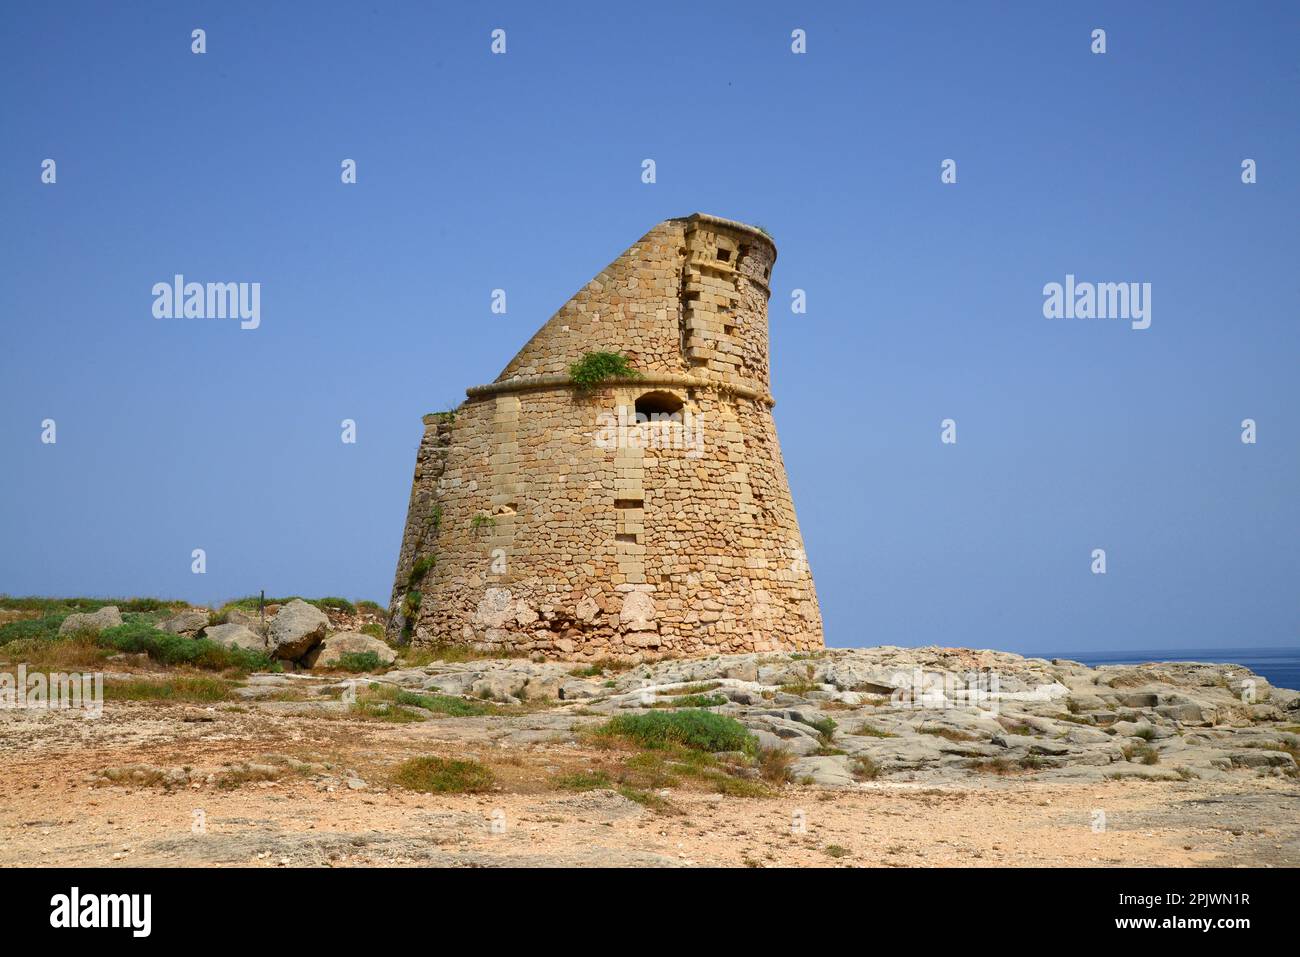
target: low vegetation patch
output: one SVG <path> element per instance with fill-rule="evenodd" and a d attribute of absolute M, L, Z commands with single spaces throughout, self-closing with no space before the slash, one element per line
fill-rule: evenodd
<path fill-rule="evenodd" d="M 686 782 L 701 786 L 710 791 L 736 797 L 770 797 L 769 789 L 751 776 L 755 774 L 747 758 L 735 763 L 721 761 L 710 753 L 679 746 L 672 748 L 642 752 L 625 760 L 616 778 L 619 785 L 641 789 L 655 790 L 676 787 Z"/>
<path fill-rule="evenodd" d="M 425 720 L 424 715 L 409 708 L 401 706 L 391 701 L 369 699 L 355 702 L 351 707 L 350 713 L 355 717 L 392 723 L 410 723 Z"/>
<path fill-rule="evenodd" d="M 451 663 L 484 660 L 524 658 L 528 656 L 526 652 L 480 651 L 464 645 L 445 644 L 423 645 L 408 647 L 400 653 L 399 662 L 406 667 L 421 667 L 436 662 L 446 662 Z"/>
<path fill-rule="evenodd" d="M 0 626 L 0 646 L 7 645 L 17 641 L 31 642 L 52 641 L 58 638 L 58 629 L 66 617 L 66 613 L 14 621 Z"/>
<path fill-rule="evenodd" d="M 446 759 L 438 757 L 426 756 L 407 760 L 398 765 L 393 775 L 393 783 L 409 790 L 427 793 L 479 793 L 491 790 L 496 782 L 490 769 L 476 761 Z"/>
<path fill-rule="evenodd" d="M 659 813 L 668 814 L 679 814 L 682 812 L 665 798 L 653 792 L 643 790 L 626 785 L 620 785 L 617 789 L 617 793 L 628 799 Z"/>
<path fill-rule="evenodd" d="M 582 791 L 614 788 L 614 783 L 606 772 L 601 771 L 593 772 L 581 771 L 568 774 L 558 775 L 552 778 L 552 784 L 561 790 Z"/>
<path fill-rule="evenodd" d="M 880 738 L 887 738 L 896 737 L 897 735 L 877 728 L 868 724 L 862 724 L 855 733 L 860 736 Z"/>
<path fill-rule="evenodd" d="M 687 695 L 671 700 L 654 702 L 650 707 L 658 709 L 707 708 L 717 707 L 727 704 L 729 699 L 722 695 Z"/>
<path fill-rule="evenodd" d="M 605 658 L 594 661 L 589 665 L 573 669 L 568 673 L 574 677 L 589 678 L 600 677 L 607 673 L 615 673 L 630 670 L 634 665 L 629 662 Z"/>
<path fill-rule="evenodd" d="M 880 775 L 880 769 L 874 760 L 867 756 L 859 756 L 854 759 L 850 770 L 853 777 L 858 780 L 874 780 Z"/>
<path fill-rule="evenodd" d="M 1039 735 L 1039 731 L 1031 725 L 1021 720 L 1006 718 L 999 718 L 998 721 L 1005 731 L 1011 734 L 1022 736 L 1034 736 Z"/>
<path fill-rule="evenodd" d="M 1159 753 L 1147 743 L 1139 743 L 1126 746 L 1122 749 L 1126 761 L 1148 765 L 1153 765 L 1159 763 Z"/>
<path fill-rule="evenodd" d="M 372 651 L 342 653 L 332 668 L 335 670 L 353 673 L 360 673 L 373 672 L 386 667 L 376 652 Z"/>
<path fill-rule="evenodd" d="M 794 760 L 794 755 L 787 748 L 759 748 L 756 757 L 755 762 L 761 778 L 769 783 L 782 784 L 790 782 L 793 776 L 792 767 Z"/>
<path fill-rule="evenodd" d="M 91 598 L 83 597 L 61 598 L 49 598 L 33 596 L 17 597 L 0 595 L 0 608 L 38 612 L 41 617 L 58 615 L 63 616 L 73 613 L 90 613 L 107 606 L 117 606 L 122 613 L 134 612 L 139 613 L 169 611 L 190 607 L 185 601 L 150 598 Z"/>
<path fill-rule="evenodd" d="M 688 709 L 670 712 L 616 716 L 595 731 L 598 735 L 626 738 L 645 748 L 654 749 L 680 746 L 707 752 L 740 751 L 752 755 L 756 749 L 756 739 L 735 719 L 709 711 Z"/>
<path fill-rule="evenodd" d="M 1288 753 L 1300 766 L 1300 741 L 1293 738 L 1288 740 L 1268 741 L 1255 741 L 1243 743 L 1242 747 L 1262 749 Z"/>
<path fill-rule="evenodd" d="M 497 709 L 484 703 L 449 695 L 430 694 L 420 694 L 407 691 L 400 691 L 392 698 L 396 704 L 421 708 L 431 712 L 456 717 L 480 716 L 497 713 Z"/>
<path fill-rule="evenodd" d="M 1004 757 L 984 759 L 975 759 L 967 762 L 965 767 L 976 772 L 989 773 L 1002 775 L 1012 773 L 1016 768 L 1015 763 Z"/>
<path fill-rule="evenodd" d="M 206 639 L 194 639 L 158 630 L 143 622 L 130 621 L 102 632 L 97 639 L 100 645 L 128 653 L 145 653 L 153 660 L 166 665 L 186 665 L 212 671 L 236 670 L 241 672 L 281 670 L 279 664 L 263 653 L 237 648 L 230 648 Z"/>
<path fill-rule="evenodd" d="M 89 636 L 69 636 L 59 640 L 39 639 L 17 639 L 0 647 L 0 655 L 12 663 L 23 662 L 30 668 L 40 668 L 54 670 L 101 669 L 104 661 L 112 652 L 100 646 Z"/>
<path fill-rule="evenodd" d="M 569 371 L 571 380 L 581 392 L 589 392 L 598 388 L 601 384 L 610 379 L 629 378 L 636 379 L 642 377 L 640 373 L 632 367 L 629 359 L 620 352 L 588 352 L 570 366 Z"/>
<path fill-rule="evenodd" d="M 980 740 L 978 736 L 967 732 L 945 727 L 923 727 L 918 729 L 918 733 L 941 737 L 954 742 L 971 742 Z"/>
<path fill-rule="evenodd" d="M 216 677 L 206 676 L 180 676 L 162 680 L 133 679 L 129 680 L 111 680 L 104 683 L 104 700 L 166 701 L 208 703 L 228 700 L 232 695 L 233 683 Z"/>
<path fill-rule="evenodd" d="M 782 693 L 788 694 L 794 696 L 802 696 L 812 691 L 820 690 L 821 686 L 811 681 L 805 680 L 790 682 L 778 685 L 777 690 Z"/>
<path fill-rule="evenodd" d="M 833 740 L 834 734 L 838 726 L 834 719 L 827 717 L 823 717 L 814 720 L 798 719 L 800 723 L 812 728 L 817 731 L 823 746 L 829 746 Z"/>
<path fill-rule="evenodd" d="M 721 686 L 721 682 L 704 682 L 683 686 L 678 688 L 663 690 L 657 693 L 663 696 L 696 696 L 715 690 Z"/>

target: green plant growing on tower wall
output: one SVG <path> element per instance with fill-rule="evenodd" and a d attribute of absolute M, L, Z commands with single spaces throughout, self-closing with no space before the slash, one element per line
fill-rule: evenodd
<path fill-rule="evenodd" d="M 429 571 L 433 568 L 436 563 L 436 558 L 431 555 L 425 555 L 417 558 L 413 565 L 409 574 L 407 583 L 409 588 L 420 582 Z"/>
<path fill-rule="evenodd" d="M 569 371 L 571 379 L 581 392 L 589 392 L 595 389 L 604 381 L 614 378 L 642 378 L 642 374 L 632 367 L 628 358 L 621 353 L 607 352 L 587 352 L 581 359 L 570 366 Z"/>
<path fill-rule="evenodd" d="M 476 531 L 481 529 L 495 526 L 495 519 L 491 516 L 485 513 L 478 513 L 473 516 L 471 520 L 471 527 Z"/>
<path fill-rule="evenodd" d="M 422 596 L 420 591 L 413 589 L 407 593 L 404 599 L 402 609 L 405 616 L 409 619 L 413 618 L 420 607 Z"/>

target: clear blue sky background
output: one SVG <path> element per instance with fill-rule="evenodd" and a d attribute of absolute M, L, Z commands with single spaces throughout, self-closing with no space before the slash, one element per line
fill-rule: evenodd
<path fill-rule="evenodd" d="M 459 402 L 466 386 L 490 381 L 538 326 L 606 263 L 658 221 L 698 210 L 765 225 L 779 243 L 771 315 L 775 415 L 831 645 L 932 643 L 1029 650 L 1296 644 L 1300 566 L 1300 238 L 1300 5 L 1295 3 L 859 4 L 622 4 L 168 3 L 10 3 L 0 37 L 0 322 L 0 591 L 16 594 L 155 594 L 208 602 L 254 591 L 388 598 L 423 413 Z M 152 318 L 150 287 L 180 271 L 193 280 L 262 282 L 262 327 Z M 1153 326 L 1043 319 L 1041 287 L 1070 271 L 1082 279 L 1153 283 Z M 489 55 L 492 28 L 508 30 L 508 54 Z M 339 183 L 341 159 L 358 160 L 359 184 Z M 490 314 L 492 288 L 508 290 L 509 314 Z M 1259 421 L 1259 444 L 1240 443 L 1242 418 Z M 942 418 L 958 421 L 958 445 L 939 443 Z M 1258 160 L 1259 184 L 1240 183 L 1242 158 Z M 1107 29 L 1109 53 L 1089 53 L 1092 28 Z M 58 160 L 58 185 L 39 183 L 43 158 Z M 1108 550 L 1108 575 L 1089 573 L 1094 547 Z M 789 52 L 792 28 L 808 30 L 808 54 Z M 958 184 L 940 185 L 940 162 L 958 160 Z M 208 551 L 207 576 L 189 573 L 194 547 Z M 58 420 L 58 445 L 39 443 L 44 418 Z M 192 28 L 208 30 L 208 53 L 190 54 Z M 808 290 L 808 314 L 790 314 L 794 287 Z M 340 443 L 341 419 L 358 421 L 357 445 Z M 657 160 L 658 183 L 641 184 L 640 162 Z"/>

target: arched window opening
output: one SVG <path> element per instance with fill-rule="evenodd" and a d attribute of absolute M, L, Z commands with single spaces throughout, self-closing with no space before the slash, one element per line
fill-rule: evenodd
<path fill-rule="evenodd" d="M 638 421 L 655 421 L 656 416 L 663 417 L 674 415 L 680 416 L 685 404 L 682 399 L 670 392 L 662 391 L 652 391 L 639 396 L 635 403 L 635 412 L 638 416 L 645 416 L 645 420 L 638 418 Z"/>

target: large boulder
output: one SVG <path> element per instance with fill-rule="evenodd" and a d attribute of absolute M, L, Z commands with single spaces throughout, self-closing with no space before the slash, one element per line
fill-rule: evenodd
<path fill-rule="evenodd" d="M 122 625 L 123 621 L 118 607 L 109 605 L 103 607 L 92 613 L 75 613 L 70 615 L 61 623 L 58 633 L 60 637 L 72 634 L 88 634 L 97 635 L 105 629 Z"/>
<path fill-rule="evenodd" d="M 229 648 L 239 648 L 251 651 L 262 652 L 266 650 L 266 643 L 264 638 L 243 625 L 236 622 L 206 627 L 203 637 Z"/>
<path fill-rule="evenodd" d="M 327 616 L 317 608 L 300 599 L 294 599 L 280 609 L 269 626 L 267 648 L 272 656 L 283 660 L 298 661 L 325 638 L 329 622 Z"/>
<path fill-rule="evenodd" d="M 381 640 L 358 632 L 340 632 L 326 638 L 323 642 L 307 652 L 301 663 L 313 668 L 329 668 L 337 665 L 343 655 L 374 652 L 382 664 L 391 664 L 396 658 L 396 652 Z"/>
<path fill-rule="evenodd" d="M 268 623 L 264 622 L 260 614 L 256 611 L 246 611 L 237 607 L 229 609 L 226 613 L 226 623 L 241 625 L 260 635 L 265 635 L 268 629 Z"/>
<path fill-rule="evenodd" d="M 188 608 L 169 618 L 159 623 L 157 627 L 161 630 L 180 635 L 193 636 L 207 627 L 210 618 L 209 611 L 205 608 Z"/>

